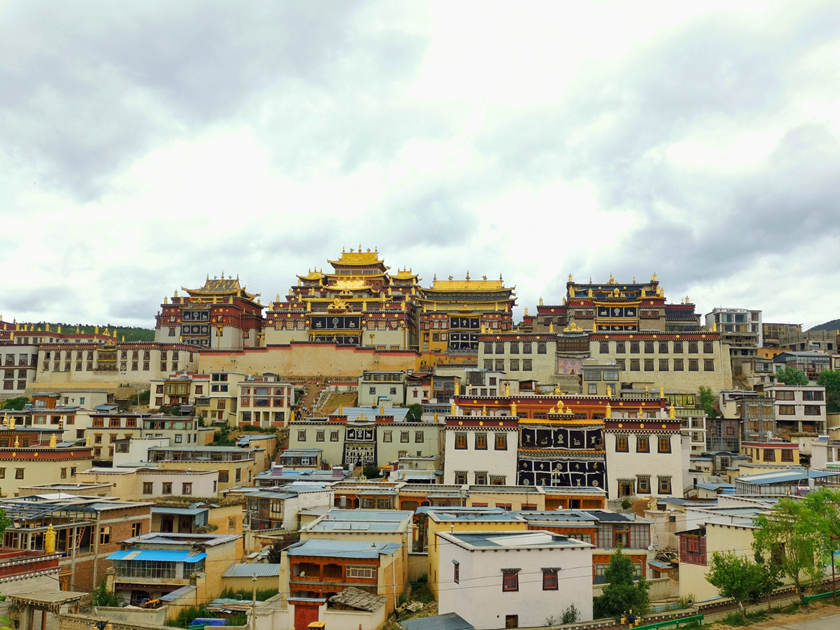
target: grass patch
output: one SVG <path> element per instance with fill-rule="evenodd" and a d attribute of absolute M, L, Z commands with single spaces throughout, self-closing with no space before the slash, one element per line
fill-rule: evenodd
<path fill-rule="evenodd" d="M 750 626 L 754 623 L 766 620 L 771 615 L 765 610 L 759 610 L 761 611 L 747 612 L 745 616 L 742 616 L 739 612 L 733 613 L 724 618 L 720 623 L 731 626 L 736 627 Z"/>
<path fill-rule="evenodd" d="M 234 590 L 229 588 L 225 588 L 220 595 L 221 598 L 242 600 L 247 601 L 252 601 L 252 592 L 247 590 Z M 256 601 L 264 601 L 278 594 L 279 590 L 275 588 L 273 589 L 256 589 Z"/>

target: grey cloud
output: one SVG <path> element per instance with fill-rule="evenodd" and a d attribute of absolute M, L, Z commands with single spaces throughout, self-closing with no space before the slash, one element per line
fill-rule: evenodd
<path fill-rule="evenodd" d="M 253 2 L 239 8 L 221 1 L 209 3 L 189 2 L 130 5 L 101 2 L 88 3 L 81 12 L 78 5 L 34 2 L 8 7 L 0 23 L 0 40 L 6 63 L 0 71 L 0 80 L 5 86 L 0 99 L 0 131 L 5 151 L 12 161 L 37 163 L 47 184 L 68 187 L 82 199 L 94 198 L 112 170 L 162 139 L 242 113 L 243 106 L 264 96 L 269 109 L 306 87 L 334 89 L 359 77 L 348 77 L 359 63 L 372 90 L 398 77 L 419 51 L 416 40 L 393 33 L 363 33 L 355 22 L 360 2 L 337 2 L 328 9 L 310 2 Z"/>

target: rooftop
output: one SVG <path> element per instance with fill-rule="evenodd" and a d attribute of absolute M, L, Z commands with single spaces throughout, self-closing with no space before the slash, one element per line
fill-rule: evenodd
<path fill-rule="evenodd" d="M 288 556 L 320 556 L 342 558 L 377 558 L 381 555 L 390 555 L 400 549 L 401 545 L 394 543 L 345 541 L 341 540 L 312 539 L 294 544 L 288 548 Z"/>
<path fill-rule="evenodd" d="M 593 546 L 592 545 L 566 536 L 545 531 L 515 531 L 513 532 L 460 533 L 458 532 L 438 535 L 467 549 L 485 549 L 500 548 L 509 549 L 513 548 L 520 549 L 586 548 Z"/>
<path fill-rule="evenodd" d="M 165 533 L 153 532 L 139 536 L 130 538 L 123 541 L 123 544 L 135 545 L 139 544 L 172 545 L 176 546 L 191 545 L 195 545 L 214 546 L 234 541 L 240 538 L 240 536 L 227 534 L 219 535 L 210 534 L 178 533 Z"/>
<path fill-rule="evenodd" d="M 227 568 L 222 576 L 227 577 L 245 577 L 249 578 L 253 576 L 260 577 L 274 577 L 279 576 L 281 564 L 268 563 L 234 563 Z"/>

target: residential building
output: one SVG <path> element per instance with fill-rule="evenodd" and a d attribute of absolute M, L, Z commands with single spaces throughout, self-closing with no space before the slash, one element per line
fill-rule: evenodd
<path fill-rule="evenodd" d="M 279 529 L 289 531 L 297 531 L 300 525 L 300 512 L 308 509 L 332 507 L 334 502 L 334 492 L 329 483 L 319 482 L 296 482 L 282 487 L 255 489 L 244 493 L 245 507 L 245 521 L 249 529 L 253 531 L 272 529 Z"/>
<path fill-rule="evenodd" d="M 740 476 L 735 479 L 736 493 L 740 495 L 769 497 L 807 494 L 811 489 L 826 486 L 836 489 L 840 484 L 840 471 L 807 470 L 802 468 L 792 468 L 783 470 L 775 470 L 752 475 Z"/>
<path fill-rule="evenodd" d="M 170 446 L 166 447 L 153 447 L 149 449 L 149 461 L 158 465 L 160 469 L 175 470 L 187 469 L 218 471 L 218 488 L 220 492 L 243 484 L 252 485 L 256 472 L 263 472 L 256 469 L 256 456 L 258 449 L 242 449 L 237 447 L 215 446 Z"/>
<path fill-rule="evenodd" d="M 840 331 L 836 330 L 819 330 L 797 331 L 791 330 L 779 336 L 779 347 L 791 351 L 814 351 L 828 354 L 835 353 L 840 347 L 838 343 L 838 337 L 840 337 Z"/>
<path fill-rule="evenodd" d="M 815 382 L 821 372 L 830 369 L 830 356 L 819 351 L 805 350 L 807 351 L 788 351 L 780 353 L 773 359 L 776 370 L 787 367 L 799 370 L 805 373 L 810 380 Z"/>
<path fill-rule="evenodd" d="M 825 388 L 818 386 L 791 386 L 777 384 L 766 389 L 766 395 L 773 399 L 775 407 L 776 426 L 778 431 L 783 435 L 789 435 L 795 433 L 824 434 L 826 429 L 826 411 Z"/>
<path fill-rule="evenodd" d="M 246 378 L 245 374 L 234 372 L 216 372 L 210 373 L 210 380 L 209 393 L 204 396 L 196 396 L 195 409 L 196 416 L 205 418 L 213 422 L 219 422 L 231 425 L 237 424 L 237 403 L 239 395 L 239 383 Z"/>
<path fill-rule="evenodd" d="M 592 545 L 572 538 L 544 531 L 510 531 L 506 532 L 446 533 L 437 534 L 440 541 L 440 572 L 437 582 L 440 613 L 456 613 L 478 629 L 490 629 L 544 626 L 552 618 L 573 604 L 580 613 L 580 620 L 592 620 L 592 585 L 590 576 L 592 560 Z"/>
<path fill-rule="evenodd" d="M 799 447 L 797 443 L 780 440 L 767 440 L 765 441 L 744 441 L 741 445 L 741 452 L 749 457 L 753 463 L 786 464 L 792 467 L 796 467 L 800 466 Z"/>
<path fill-rule="evenodd" d="M 3 546 L 8 548 L 45 551 L 47 535 L 51 528 L 55 535 L 55 552 L 61 554 L 59 579 L 63 590 L 92 591 L 99 585 L 110 566 L 107 556 L 119 548 L 119 541 L 135 536 L 148 533 L 150 529 L 152 504 L 105 499 L 98 497 L 66 497 L 59 498 L 30 497 L 3 501 L 0 505 L 12 523 L 3 532 Z"/>
<path fill-rule="evenodd" d="M 141 467 L 118 466 L 120 467 L 95 467 L 77 472 L 76 478 L 79 483 L 101 484 L 106 482 L 112 489 L 111 495 L 128 500 L 154 500 L 178 496 L 190 496 L 207 498 L 219 496 L 218 470 L 163 469 L 151 466 Z"/>
<path fill-rule="evenodd" d="M 602 510 L 557 510 L 553 511 L 524 511 L 520 513 L 521 518 L 526 521 L 528 530 L 542 530 L 564 535 L 593 545 L 592 556 L 592 584 L 603 584 L 611 556 L 619 546 L 630 559 L 636 576 L 648 578 L 650 574 L 649 562 L 652 558 L 650 551 L 652 525 L 651 521 L 632 514 L 625 514 Z"/>
<path fill-rule="evenodd" d="M 764 346 L 762 320 L 762 311 L 742 308 L 728 308 L 716 307 L 709 313 L 705 315 L 705 324 L 707 329 L 720 332 L 722 341 L 731 347 L 748 347 L 755 348 Z"/>
<path fill-rule="evenodd" d="M 291 415 L 291 410 L 295 404 L 295 390 L 294 385 L 279 380 L 276 374 L 265 373 L 259 377 L 250 376 L 238 382 L 237 425 L 256 426 L 262 428 L 278 428 L 287 426 Z"/>
<path fill-rule="evenodd" d="M 688 470 L 690 446 L 687 440 L 683 441 L 680 422 L 673 418 L 643 418 L 609 417 L 604 420 L 604 440 L 605 444 L 608 499 L 615 499 L 633 496 L 671 496 L 682 497 L 684 489 L 684 471 Z"/>
<path fill-rule="evenodd" d="M 562 374 L 557 372 L 560 365 L 557 360 L 558 338 L 554 333 L 527 333 L 516 331 L 487 331 L 479 335 L 478 356 L 478 366 L 489 372 L 499 373 L 499 378 L 507 378 L 519 381 L 534 381 L 539 384 L 554 385 L 560 382 Z M 496 395 L 502 395 L 501 386 Z"/>
<path fill-rule="evenodd" d="M 493 417 L 481 418 L 461 416 L 448 416 L 446 420 L 444 435 L 444 484 L 464 485 L 468 484 L 487 485 L 515 485 L 517 470 L 518 429 L 519 421 L 514 417 Z"/>
<path fill-rule="evenodd" d="M 405 588 L 401 546 L 397 543 L 322 539 L 313 538 L 293 544 L 283 551 L 283 564 L 288 567 L 287 579 L 290 604 L 300 605 L 302 599 L 315 600 L 325 600 L 349 587 L 355 587 L 366 592 L 385 598 L 387 613 L 393 611 L 398 597 Z"/>
<path fill-rule="evenodd" d="M 406 405 L 405 387 L 406 375 L 404 371 L 364 371 L 358 385 L 358 404 L 362 407 L 377 407 L 382 404 L 390 407 Z"/>
<path fill-rule="evenodd" d="M 2 377 L 2 388 L 0 388 L 0 398 L 4 399 L 24 396 L 28 388 L 33 384 L 36 374 L 38 354 L 38 346 L 16 343 L 14 337 L 15 333 L 12 329 L 4 339 L 0 340 L 0 373 Z"/>
<path fill-rule="evenodd" d="M 187 407 L 194 408 L 198 399 L 208 395 L 210 387 L 210 375 L 204 374 L 198 374 L 188 371 L 175 373 L 163 378 L 154 379 L 150 380 L 150 407 L 154 408 L 171 407 Z"/>
<path fill-rule="evenodd" d="M 779 347 L 781 338 L 789 337 L 802 332 L 801 324 L 777 323 L 770 323 L 764 322 L 762 325 L 762 331 L 763 345 L 766 347 Z"/>
<path fill-rule="evenodd" d="M 182 533 L 150 533 L 128 538 L 122 541 L 120 550 L 109 554 L 108 559 L 114 563 L 113 592 L 125 602 L 136 605 L 150 599 L 157 599 L 185 586 L 194 586 L 196 590 L 195 602 L 201 605 L 221 595 L 223 574 L 230 565 L 241 561 L 244 555 L 243 538 L 239 535 L 229 535 Z"/>

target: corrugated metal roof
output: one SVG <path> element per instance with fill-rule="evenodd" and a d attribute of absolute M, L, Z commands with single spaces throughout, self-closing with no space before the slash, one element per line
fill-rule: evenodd
<path fill-rule="evenodd" d="M 199 507 L 195 508 L 187 508 L 163 506 L 156 506 L 151 509 L 152 514 L 168 514 L 189 515 L 193 516 L 208 512 L 208 508 Z"/>
<path fill-rule="evenodd" d="M 400 549 L 401 545 L 395 543 L 367 542 L 346 541 L 342 540 L 311 539 L 306 541 L 297 543 L 288 548 L 288 556 L 319 556 L 353 558 L 377 558 L 381 555 L 389 555 Z"/>
<path fill-rule="evenodd" d="M 280 569 L 281 565 L 272 563 L 236 563 L 229 566 L 224 573 L 224 577 L 245 577 L 249 578 L 253 576 L 260 577 L 275 577 L 279 576 Z"/>
<path fill-rule="evenodd" d="M 809 479 L 819 479 L 840 476 L 840 472 L 832 471 L 825 471 L 798 469 L 793 469 L 785 471 L 777 471 L 739 477 L 735 480 L 739 482 L 757 485 L 765 485 L 777 483 L 791 483 L 799 481 L 806 481 Z"/>
<path fill-rule="evenodd" d="M 474 630 L 474 626 L 455 613 L 446 613 L 446 614 L 410 619 L 399 622 L 406 630 Z"/>
<path fill-rule="evenodd" d="M 147 561 L 197 563 L 207 557 L 207 553 L 196 553 L 189 550 L 168 550 L 146 549 L 141 550 L 131 549 L 114 552 L 106 558 L 110 560 Z"/>

